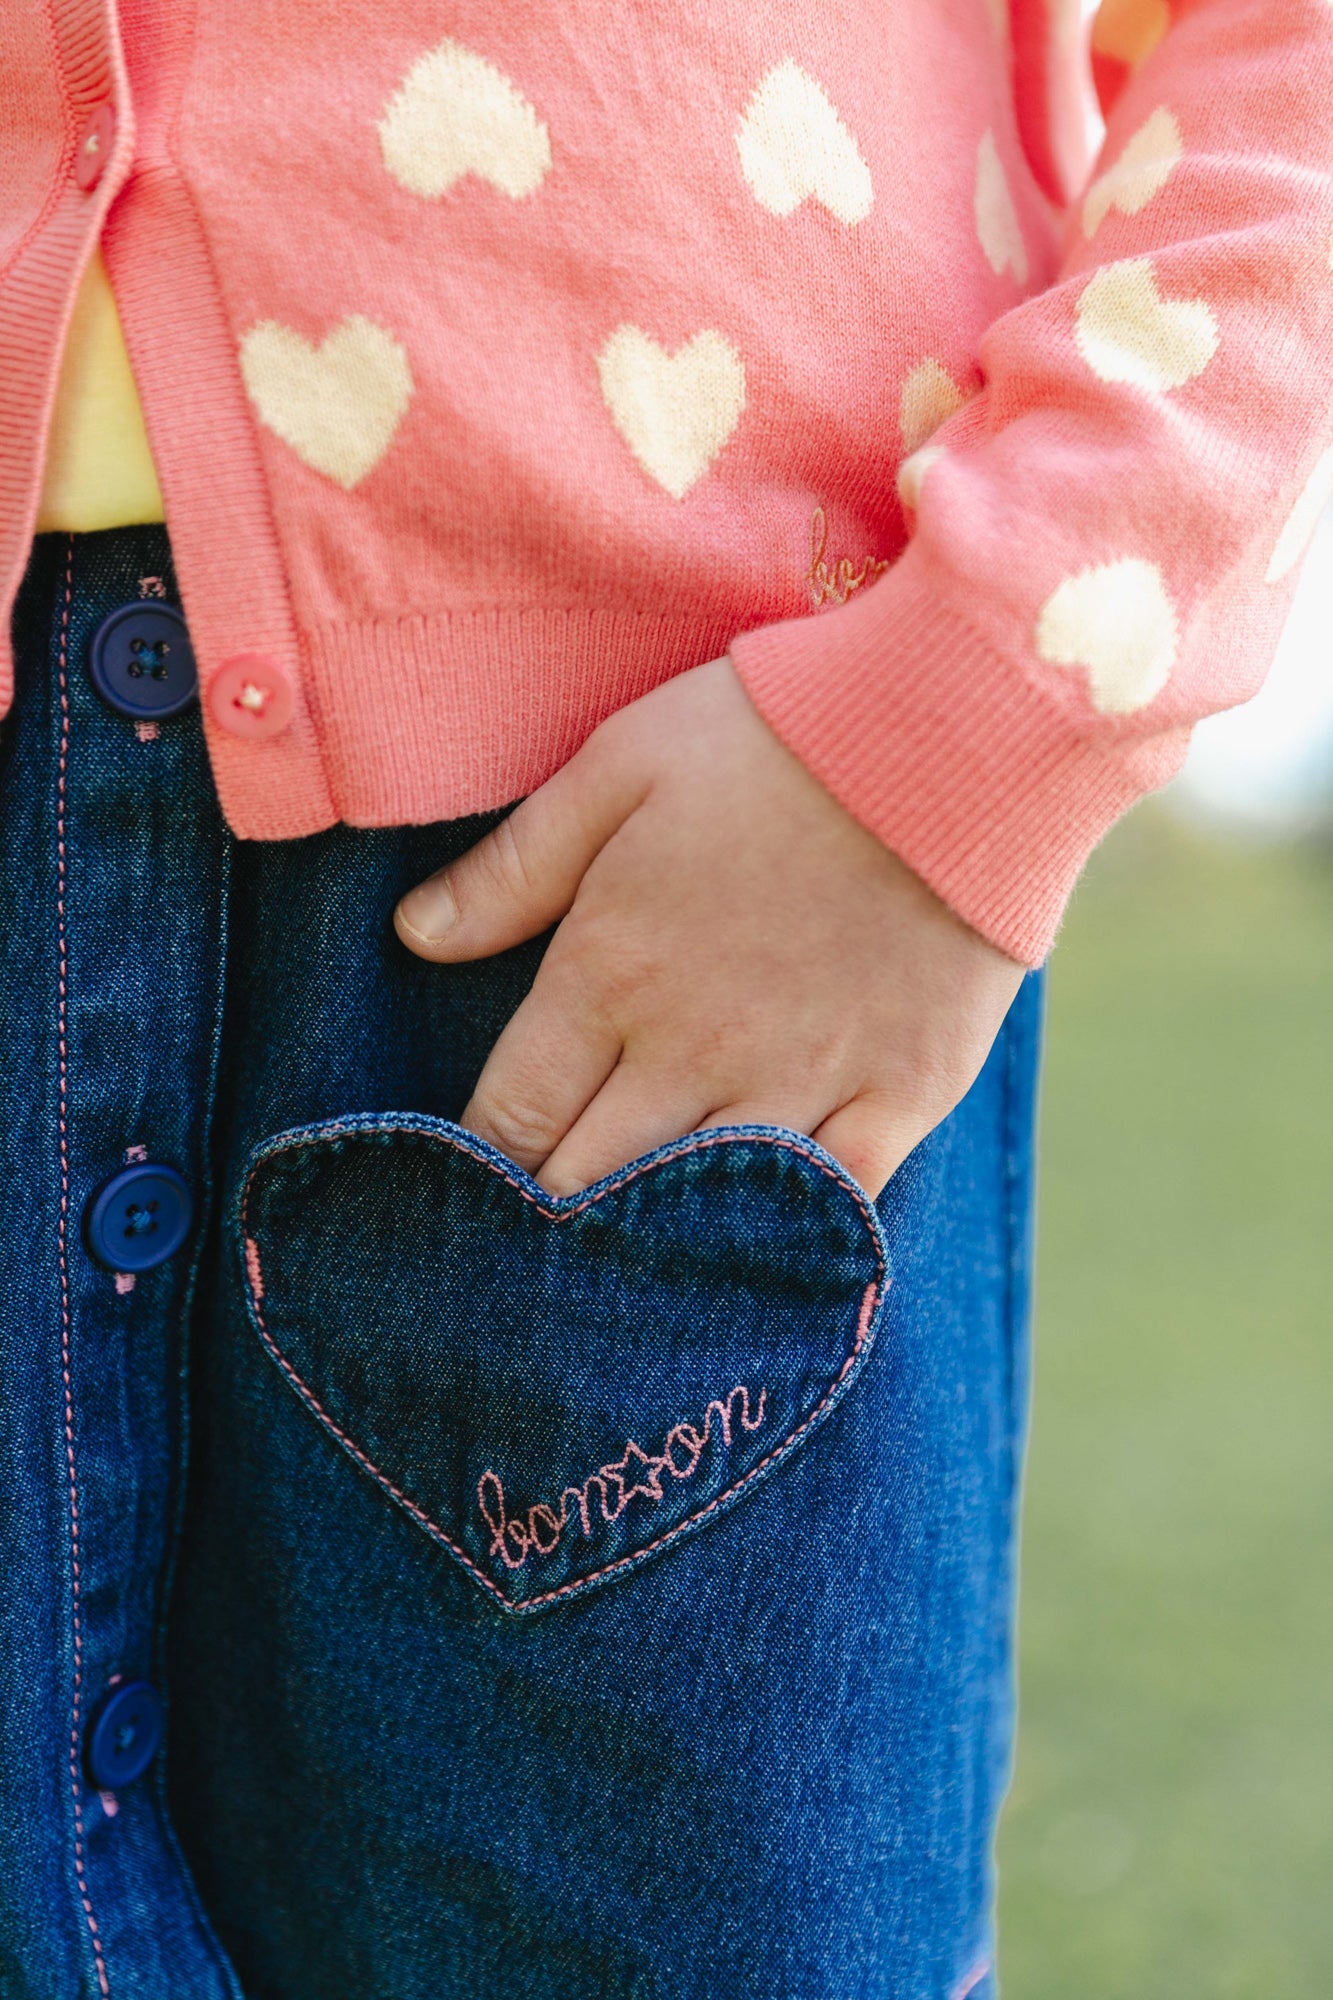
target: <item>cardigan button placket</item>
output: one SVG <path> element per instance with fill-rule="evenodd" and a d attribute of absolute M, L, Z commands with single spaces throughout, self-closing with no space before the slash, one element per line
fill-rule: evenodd
<path fill-rule="evenodd" d="M 262 654 L 244 653 L 223 662 L 209 683 L 207 698 L 209 713 L 218 726 L 233 736 L 252 741 L 269 739 L 288 729 L 295 711 L 295 697 L 290 679 L 278 664 Z"/>
<path fill-rule="evenodd" d="M 112 104 L 104 103 L 97 106 L 86 119 L 76 146 L 74 169 L 76 184 L 84 193 L 92 193 L 100 180 L 113 148 L 116 129 L 116 116 Z"/>

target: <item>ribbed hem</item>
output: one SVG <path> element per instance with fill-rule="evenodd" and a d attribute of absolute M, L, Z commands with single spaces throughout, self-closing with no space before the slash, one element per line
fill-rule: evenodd
<path fill-rule="evenodd" d="M 307 670 L 324 760 L 343 819 L 364 826 L 428 822 L 497 807 L 526 794 L 558 770 L 604 718 L 678 673 L 724 654 L 735 627 L 731 622 L 570 609 L 457 613 L 362 625 L 330 626 L 305 635 Z M 238 832 L 248 833 L 257 804 L 240 779 L 216 768 L 226 816 Z"/>
<path fill-rule="evenodd" d="M 1039 965 L 1049 950 L 1077 876 L 1097 841 L 1132 803 L 1172 775 L 1185 751 L 1186 730 L 1146 740 L 1077 713 L 1035 687 L 1018 664 L 999 655 L 954 607 L 913 548 L 880 583 L 836 612 L 757 630 L 734 640 L 729 650 L 748 692 L 765 718 L 813 774 L 955 911 L 1008 955 L 1027 965 Z"/>

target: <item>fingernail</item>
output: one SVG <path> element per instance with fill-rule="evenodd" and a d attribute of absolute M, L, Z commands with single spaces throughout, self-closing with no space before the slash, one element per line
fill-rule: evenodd
<path fill-rule="evenodd" d="M 401 924 L 423 942 L 434 943 L 443 939 L 457 922 L 458 906 L 445 878 L 436 878 L 423 883 L 407 894 L 398 904 L 398 914 Z"/>

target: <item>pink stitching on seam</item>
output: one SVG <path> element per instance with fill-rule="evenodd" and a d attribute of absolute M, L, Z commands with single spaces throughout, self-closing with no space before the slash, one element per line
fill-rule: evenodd
<path fill-rule="evenodd" d="M 621 1459 L 589 1476 L 581 1487 L 567 1486 L 561 1492 L 558 1511 L 539 1503 L 528 1509 L 527 1525 L 520 1518 L 507 1519 L 503 1482 L 491 1468 L 482 1474 L 477 1489 L 479 1508 L 492 1534 L 491 1552 L 510 1570 L 523 1567 L 530 1547 L 542 1555 L 553 1554 L 569 1519 L 568 1496 L 574 1496 L 585 1538 L 591 1537 L 592 1525 L 589 1492 L 594 1485 L 599 1489 L 602 1520 L 608 1524 L 618 1519 L 632 1497 L 643 1496 L 655 1504 L 663 1500 L 662 1476 L 668 1471 L 677 1481 L 691 1477 L 712 1431 L 712 1412 L 717 1411 L 724 1444 L 729 1448 L 732 1442 L 731 1406 L 741 1398 L 740 1424 L 752 1432 L 763 1425 L 767 1390 L 761 1390 L 756 1416 L 751 1420 L 748 1388 L 737 1384 L 724 1402 L 714 1398 L 707 1406 L 702 1434 L 686 1422 L 678 1423 L 668 1434 L 668 1448 L 653 1458 L 631 1438 Z M 686 1470 L 678 1470 L 670 1454 L 671 1441 L 682 1437 L 694 1454 Z M 538 1519 L 553 1532 L 549 1544 L 544 1543 L 537 1531 Z M 607 1480 L 620 1488 L 612 1506 L 607 1503 Z M 510 1536 L 519 1554 L 511 1558 L 505 1543 Z M 630 1460 L 635 1460 L 635 1470 L 630 1474 Z"/>
<path fill-rule="evenodd" d="M 967 2000 L 967 1996 L 973 1992 L 990 1969 L 990 1960 L 987 1958 L 980 1961 L 967 1972 L 952 1991 L 951 2000 Z"/>
<path fill-rule="evenodd" d="M 295 1152 L 342 1137 L 367 1139 L 383 1129 L 448 1144 L 479 1162 L 556 1223 L 583 1212 L 599 1195 L 564 1209 L 554 1209 L 493 1160 L 429 1129 L 407 1125 L 376 1127 L 330 1123 L 255 1162 L 242 1193 L 240 1219 L 253 1295 L 252 1313 L 259 1337 L 273 1360 L 311 1411 L 357 1463 L 439 1543 L 449 1549 L 478 1584 L 507 1611 L 529 1611 L 582 1592 L 596 1582 L 639 1564 L 650 1554 L 665 1548 L 742 1492 L 772 1464 L 788 1454 L 817 1422 L 859 1359 L 886 1285 L 886 1268 L 875 1215 L 863 1190 L 833 1171 L 820 1156 L 794 1139 L 770 1137 L 765 1142 L 803 1158 L 850 1195 L 869 1227 L 879 1269 L 863 1295 L 853 1345 L 837 1376 L 802 1424 L 736 1482 L 656 1540 L 602 1568 L 555 1589 L 517 1601 L 508 1598 L 450 1535 L 386 1476 L 334 1420 L 272 1339 L 259 1308 L 263 1295 L 259 1249 L 246 1227 L 251 1193 L 258 1168 L 280 1150 Z M 673 1151 L 658 1154 L 613 1184 L 615 1191 L 671 1159 L 734 1141 L 727 1133 L 686 1138 Z M 260 1290 L 253 1294 L 253 1278 L 259 1279 Z"/>
<path fill-rule="evenodd" d="M 80 1789 L 79 1750 L 82 1716 L 82 1628 L 79 1506 L 74 1446 L 71 1352 L 71 1293 L 68 1250 L 70 1183 L 68 1112 L 68 962 L 66 922 L 66 804 L 70 717 L 68 689 L 68 645 L 75 540 L 69 537 L 60 641 L 58 680 L 61 718 L 57 797 L 57 837 L 59 1136 L 61 1183 L 58 1241 L 61 1299 L 61 1355 L 68 1478 L 72 1590 L 72 1629 L 74 1662 L 69 1769 L 75 1829 L 74 1855 L 77 1881 L 93 1952 L 100 1991 L 106 2000 L 110 1990 L 98 1928 L 88 1890 L 84 1859 L 85 1829 Z"/>
<path fill-rule="evenodd" d="M 264 1291 L 258 1246 L 254 1239 L 247 1236 L 245 1240 L 245 1253 L 248 1276 L 256 1303 L 262 1302 Z"/>

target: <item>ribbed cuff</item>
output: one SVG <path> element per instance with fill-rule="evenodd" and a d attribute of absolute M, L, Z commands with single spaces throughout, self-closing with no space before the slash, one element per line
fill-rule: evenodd
<path fill-rule="evenodd" d="M 1018 664 L 1000 655 L 955 608 L 913 548 L 878 585 L 834 612 L 750 631 L 732 641 L 731 658 L 760 713 L 814 775 L 962 918 L 1016 961 L 1036 966 L 1050 949 L 1068 897 L 1091 849 L 1128 806 L 1172 775 L 1183 754 L 1187 731 L 1145 738 L 1078 714 L 1035 686 Z"/>

